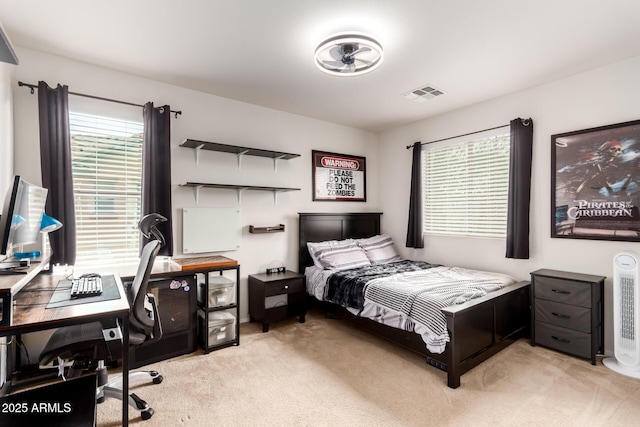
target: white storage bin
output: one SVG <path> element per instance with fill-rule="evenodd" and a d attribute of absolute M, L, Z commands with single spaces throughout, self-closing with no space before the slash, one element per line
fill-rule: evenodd
<path fill-rule="evenodd" d="M 235 281 L 221 275 L 209 275 L 209 282 L 208 301 L 209 307 L 219 307 L 234 304 L 236 303 Z M 198 279 L 198 299 L 204 306 L 206 287 L 204 283 L 204 277 Z"/>
<path fill-rule="evenodd" d="M 222 311 L 220 312 L 211 312 L 208 316 L 208 324 L 209 346 L 220 344 L 236 339 L 236 320 L 234 315 L 226 311 Z M 201 317 L 201 322 L 204 323 L 204 313 L 200 312 Z"/>

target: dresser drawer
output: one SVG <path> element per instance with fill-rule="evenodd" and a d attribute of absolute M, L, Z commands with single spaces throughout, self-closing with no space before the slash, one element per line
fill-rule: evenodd
<path fill-rule="evenodd" d="M 585 358 L 591 358 L 591 342 L 592 336 L 589 334 L 536 321 L 535 326 L 535 342 L 540 345 Z"/>
<path fill-rule="evenodd" d="M 577 282 L 551 277 L 535 276 L 533 285 L 534 289 L 534 297 L 536 298 L 590 308 L 591 306 L 591 286 L 582 282 Z"/>
<path fill-rule="evenodd" d="M 304 280 L 298 279 L 292 279 L 288 280 L 282 280 L 271 282 L 265 283 L 265 296 L 271 296 L 283 294 L 298 293 L 305 293 L 305 285 Z"/>
<path fill-rule="evenodd" d="M 591 333 L 591 309 L 583 307 L 574 306 L 550 301 L 541 300 L 537 300 L 535 304 L 535 316 L 536 320 L 542 322 L 586 333 Z"/>

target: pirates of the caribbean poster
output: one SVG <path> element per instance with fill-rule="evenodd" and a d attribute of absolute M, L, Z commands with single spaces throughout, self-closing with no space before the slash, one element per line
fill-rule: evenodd
<path fill-rule="evenodd" d="M 551 137 L 552 151 L 552 237 L 599 239 L 630 241 L 640 241 L 640 120 L 555 135 Z"/>

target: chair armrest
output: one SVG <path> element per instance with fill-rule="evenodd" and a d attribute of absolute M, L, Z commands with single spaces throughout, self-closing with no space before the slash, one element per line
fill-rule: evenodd
<path fill-rule="evenodd" d="M 158 340 L 162 337 L 162 327 L 157 306 L 154 295 L 148 292 L 147 299 L 151 306 L 150 317 L 153 321 L 152 336 L 145 342 L 150 342 Z"/>
<path fill-rule="evenodd" d="M 103 356 L 99 356 L 100 359 L 111 360 L 117 360 L 121 358 L 123 353 L 123 339 L 121 326 L 119 320 L 115 320 L 112 322 L 101 322 L 102 328 L 102 333 L 108 354 L 108 357 Z"/>

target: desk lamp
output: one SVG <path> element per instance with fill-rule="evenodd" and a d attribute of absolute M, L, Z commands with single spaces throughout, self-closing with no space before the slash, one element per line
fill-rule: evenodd
<path fill-rule="evenodd" d="M 48 234 L 59 229 L 63 227 L 63 224 L 58 220 L 50 216 L 43 212 L 40 230 L 42 238 L 42 247 L 41 254 L 45 253 L 49 249 L 48 242 Z M 40 254 L 36 255 L 39 256 Z M 44 241 L 47 240 L 47 242 Z"/>
<path fill-rule="evenodd" d="M 45 241 L 48 233 L 55 231 L 63 227 L 63 224 L 58 220 L 50 216 L 43 212 L 40 228 L 42 247 L 41 251 L 23 252 L 18 252 L 13 255 L 16 258 L 36 258 L 40 256 L 47 249 L 47 245 Z"/>
<path fill-rule="evenodd" d="M 40 232 L 45 233 L 49 233 L 57 230 L 62 228 L 63 224 L 58 220 L 50 216 L 45 213 L 43 213 L 40 229 Z"/>

